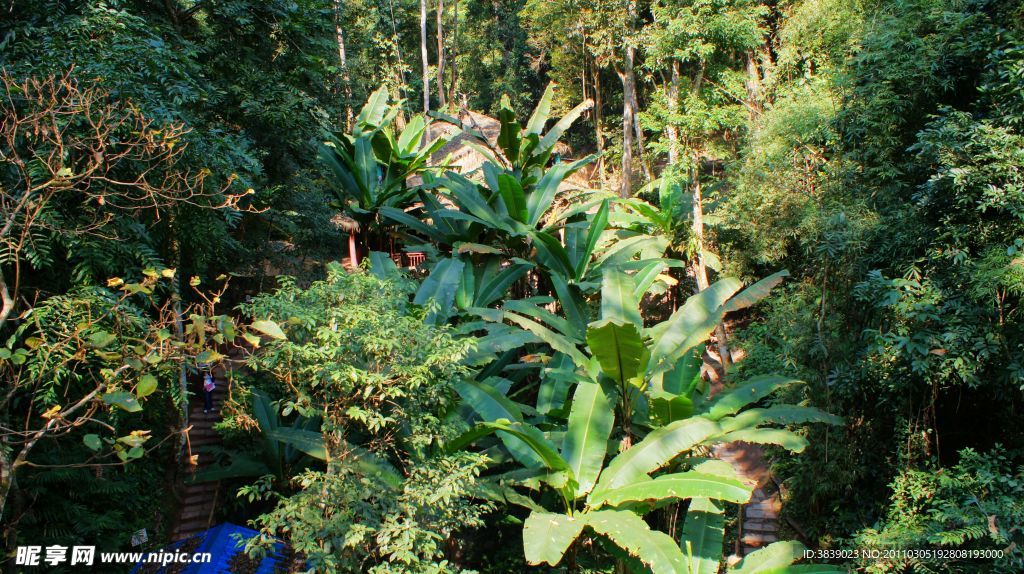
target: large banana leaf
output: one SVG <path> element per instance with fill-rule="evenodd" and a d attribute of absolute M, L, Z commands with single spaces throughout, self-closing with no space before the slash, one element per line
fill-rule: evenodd
<path fill-rule="evenodd" d="M 753 489 L 738 480 L 690 471 L 659 476 L 653 480 L 645 478 L 639 481 L 627 484 L 621 487 L 603 491 L 591 497 L 588 502 L 592 507 L 609 506 L 618 506 L 626 503 L 647 502 L 657 502 L 700 497 L 739 503 L 748 503 Z"/>
<path fill-rule="evenodd" d="M 679 455 L 720 432 L 720 427 L 714 422 L 703 418 L 695 417 L 666 425 L 651 432 L 643 440 L 616 456 L 602 473 L 592 496 L 597 496 L 599 492 L 614 489 L 642 479 L 646 475 L 660 468 Z"/>
<path fill-rule="evenodd" d="M 639 327 L 643 326 L 639 308 L 639 299 L 635 297 L 636 284 L 631 276 L 617 269 L 606 269 L 603 274 L 601 290 L 601 319 L 624 324 L 629 324 Z"/>
<path fill-rule="evenodd" d="M 646 351 L 641 334 L 635 325 L 618 323 L 607 319 L 587 327 L 587 343 L 592 353 L 599 363 L 603 373 L 621 386 L 641 374 L 646 355 Z"/>
<path fill-rule="evenodd" d="M 730 390 L 722 393 L 717 396 L 709 403 L 706 416 L 714 421 L 738 412 L 744 407 L 754 403 L 784 387 L 802 382 L 796 379 L 775 375 L 763 375 L 752 378 Z"/>
<path fill-rule="evenodd" d="M 757 408 L 744 411 L 734 416 L 721 419 L 719 423 L 725 432 L 755 427 L 764 424 L 779 424 L 788 425 L 810 423 L 824 423 L 838 425 L 844 423 L 842 418 L 813 407 L 793 405 L 776 405 L 766 408 Z"/>
<path fill-rule="evenodd" d="M 765 574 L 779 572 L 787 572 L 786 568 L 802 558 L 805 547 L 797 541 L 782 541 L 773 543 L 766 547 L 755 551 L 745 557 L 736 565 L 728 569 L 728 574 Z M 846 572 L 846 570 L 835 569 L 834 572 Z"/>
<path fill-rule="evenodd" d="M 592 489 L 602 469 L 609 439 L 614 421 L 613 408 L 600 385 L 592 382 L 577 384 L 569 416 L 567 429 L 562 446 L 562 455 L 575 475 L 578 484 L 577 497 L 584 495 Z"/>
<path fill-rule="evenodd" d="M 595 249 L 600 236 L 604 231 L 607 226 L 609 210 L 609 200 L 605 199 L 588 224 L 588 230 L 585 243 L 573 261 L 574 269 L 574 277 L 576 281 L 581 281 L 585 275 L 590 263 L 591 257 Z"/>
<path fill-rule="evenodd" d="M 741 292 L 730 300 L 724 305 L 723 312 L 726 313 L 732 312 L 746 308 L 756 303 L 766 297 L 775 286 L 782 282 L 784 278 L 790 275 L 788 271 L 784 269 L 760 280 L 746 288 Z"/>
<path fill-rule="evenodd" d="M 528 464 L 522 460 L 519 462 L 528 467 L 534 468 L 542 466 L 554 472 L 564 471 L 569 477 L 570 481 L 574 480 L 571 470 L 566 462 L 560 455 L 552 444 L 546 439 L 541 431 L 534 427 L 525 423 L 517 422 L 497 421 L 482 423 L 482 425 L 493 429 L 501 436 L 508 435 L 519 440 L 530 448 L 533 454 L 532 460 L 540 461 L 540 465 Z"/>
<path fill-rule="evenodd" d="M 611 510 L 601 510 L 583 514 L 588 526 L 598 533 L 608 538 L 615 544 L 644 563 L 655 574 L 689 574 L 684 556 L 674 540 L 665 533 L 652 530 L 642 518 L 632 512 Z"/>
<path fill-rule="evenodd" d="M 534 265 L 525 262 L 510 265 L 493 274 L 486 275 L 477 280 L 478 287 L 474 303 L 475 307 L 484 307 L 488 306 L 504 295 L 512 284 L 524 276 Z"/>
<path fill-rule="evenodd" d="M 456 292 L 460 283 L 464 264 L 460 259 L 446 258 L 437 262 L 414 296 L 413 303 L 419 305 L 425 305 L 432 300 L 436 306 L 428 312 L 424 321 L 433 324 L 439 324 L 447 320 L 451 313 Z"/>
<path fill-rule="evenodd" d="M 690 502 L 682 530 L 681 547 L 686 556 L 691 574 L 718 574 L 723 554 L 724 536 L 724 516 L 723 509 L 716 505 L 714 501 L 706 498 L 693 498 Z"/>
<path fill-rule="evenodd" d="M 771 428 L 748 428 L 727 433 L 717 437 L 716 442 L 732 442 L 739 441 L 758 444 L 771 444 L 783 447 L 792 452 L 802 452 L 808 444 L 807 438 L 788 430 Z"/>
<path fill-rule="evenodd" d="M 524 551 L 527 562 L 532 565 L 547 563 L 553 566 L 559 563 L 567 550 L 581 533 L 585 525 L 585 521 L 565 515 L 546 512 L 532 512 L 527 518 L 524 524 L 523 533 Z"/>
<path fill-rule="evenodd" d="M 699 293 L 690 297 L 668 320 L 648 330 L 654 342 L 647 374 L 652 375 L 669 370 L 681 356 L 697 345 L 706 340 L 721 320 L 723 315 L 721 305 L 740 288 L 741 284 L 736 278 L 725 278 L 715 283 Z"/>
<path fill-rule="evenodd" d="M 548 328 L 536 321 L 509 311 L 500 311 L 492 309 L 472 308 L 468 312 L 476 314 L 488 321 L 496 321 L 507 320 L 530 332 L 549 345 L 556 351 L 566 354 L 573 360 L 576 365 L 584 365 L 588 363 L 587 359 L 579 350 L 571 339 Z"/>

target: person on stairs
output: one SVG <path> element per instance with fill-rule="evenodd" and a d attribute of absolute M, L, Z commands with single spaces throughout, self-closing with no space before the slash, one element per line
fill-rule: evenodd
<path fill-rule="evenodd" d="M 215 410 L 213 403 L 213 392 L 216 388 L 216 384 L 211 373 L 208 371 L 204 373 L 203 383 L 204 399 L 204 414 L 208 414 L 210 412 Z"/>

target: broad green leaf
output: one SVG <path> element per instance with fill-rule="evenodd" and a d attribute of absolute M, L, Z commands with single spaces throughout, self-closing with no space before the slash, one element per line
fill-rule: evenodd
<path fill-rule="evenodd" d="M 573 327 L 573 336 L 582 339 L 585 333 L 586 327 L 590 317 L 588 308 L 578 285 L 568 283 L 567 278 L 552 272 L 549 277 L 563 312 Z"/>
<path fill-rule="evenodd" d="M 553 98 L 555 85 L 552 81 L 548 85 L 529 119 L 525 130 L 527 134 L 541 134 L 550 114 L 551 104 Z"/>
<path fill-rule="evenodd" d="M 606 537 L 629 554 L 641 561 L 650 568 L 653 574 L 689 574 L 684 556 L 674 540 L 665 533 L 652 530 L 640 516 L 627 511 L 604 510 L 584 513 L 581 517 L 597 533 Z"/>
<path fill-rule="evenodd" d="M 139 399 L 145 397 L 153 393 L 157 388 L 158 382 L 156 377 L 151 374 L 145 374 L 140 379 L 136 387 L 136 395 Z"/>
<path fill-rule="evenodd" d="M 706 340 L 722 318 L 721 304 L 740 288 L 740 281 L 734 278 L 724 278 L 690 298 L 667 321 L 649 330 L 654 341 L 648 371 L 651 375 L 669 370 L 680 357 L 697 345 Z"/>
<path fill-rule="evenodd" d="M 688 395 L 692 392 L 692 388 L 695 378 L 700 376 L 700 372 L 703 361 L 701 352 L 697 349 L 680 357 L 672 369 L 665 373 L 662 379 L 662 389 L 669 393 L 677 395 L 683 394 Z"/>
<path fill-rule="evenodd" d="M 621 324 L 606 319 L 587 327 L 587 343 L 594 356 L 598 361 L 604 374 L 622 385 L 640 374 L 644 359 L 645 351 L 641 334 L 633 324 Z"/>
<path fill-rule="evenodd" d="M 100 449 L 102 445 L 102 442 L 99 436 L 95 434 L 87 434 L 83 436 L 83 442 L 90 450 L 96 451 Z"/>
<path fill-rule="evenodd" d="M 669 267 L 663 260 L 655 260 L 648 263 L 635 274 L 634 279 L 636 284 L 633 295 L 636 300 L 640 301 L 649 290 L 660 274 Z"/>
<path fill-rule="evenodd" d="M 456 292 L 461 281 L 464 263 L 460 259 L 446 258 L 437 262 L 427 278 L 422 283 L 414 296 L 413 303 L 417 305 L 425 305 L 432 300 L 437 307 L 429 311 L 424 319 L 427 324 L 439 324 L 447 320 L 451 313 Z"/>
<path fill-rule="evenodd" d="M 653 502 L 669 500 L 679 500 L 697 497 L 740 503 L 748 503 L 753 489 L 738 480 L 690 471 L 660 476 L 653 480 L 645 479 L 612 489 L 603 491 L 589 499 L 589 505 L 596 507 L 605 505 L 614 506 L 634 502 Z"/>
<path fill-rule="evenodd" d="M 593 102 L 588 99 L 575 107 L 558 121 L 544 136 L 539 143 L 536 149 L 542 151 L 552 148 L 557 142 L 565 131 L 587 110 L 593 107 Z"/>
<path fill-rule="evenodd" d="M 572 325 L 563 317 L 528 301 L 520 300 L 510 300 L 505 302 L 503 307 L 505 310 L 514 312 L 528 316 L 553 328 L 558 332 L 572 339 L 576 339 Z"/>
<path fill-rule="evenodd" d="M 504 202 L 507 211 L 511 217 L 525 224 L 528 219 L 528 214 L 526 204 L 526 197 L 522 186 L 516 178 L 506 173 L 503 173 L 497 176 L 498 190 Z"/>
<path fill-rule="evenodd" d="M 600 385 L 592 382 L 584 382 L 577 385 L 569 415 L 567 431 L 562 444 L 562 455 L 573 472 L 578 484 L 577 497 L 584 495 L 592 489 L 603 466 L 609 437 L 614 423 L 614 410 Z"/>
<path fill-rule="evenodd" d="M 573 277 L 574 271 L 564 246 L 553 236 L 545 232 L 539 231 L 532 233 L 534 247 L 537 249 L 538 255 L 545 259 L 552 271 L 560 274 L 564 277 Z"/>
<path fill-rule="evenodd" d="M 731 442 L 740 441 L 761 444 L 771 444 L 783 447 L 793 452 L 802 452 L 809 443 L 804 437 L 789 430 L 770 428 L 748 428 L 727 433 L 717 437 L 715 442 Z"/>
<path fill-rule="evenodd" d="M 462 398 L 484 421 L 492 422 L 504 419 L 511 421 L 522 421 L 522 412 L 516 403 L 509 399 L 489 384 L 461 381 L 454 384 L 456 391 Z"/>
<path fill-rule="evenodd" d="M 754 403 L 782 388 L 792 384 L 801 383 L 800 380 L 776 375 L 763 375 L 752 378 L 730 390 L 720 394 L 711 401 L 707 411 L 707 416 L 713 420 L 718 420 L 726 416 L 732 415 L 738 412 L 744 407 Z"/>
<path fill-rule="evenodd" d="M 116 335 L 105 331 L 97 331 L 90 334 L 88 338 L 89 345 L 97 349 L 101 349 L 107 347 L 117 339 Z"/>
<path fill-rule="evenodd" d="M 547 169 L 547 170 L 534 187 L 534 191 L 528 196 L 527 203 L 529 217 L 528 224 L 533 227 L 537 226 L 550 208 L 558 194 L 558 189 L 564 179 L 587 164 L 595 160 L 597 156 L 593 154 L 582 159 L 571 162 L 559 162 Z"/>
<path fill-rule="evenodd" d="M 399 276 L 400 272 L 394 261 L 388 253 L 377 251 L 371 251 L 369 255 L 370 267 L 370 272 L 375 276 L 381 279 L 387 279 Z"/>
<path fill-rule="evenodd" d="M 510 423 L 500 421 L 481 423 L 485 426 L 491 427 L 500 433 L 506 433 L 520 440 L 529 447 L 543 466 L 551 470 L 571 472 L 566 462 L 559 454 L 551 443 L 544 437 L 542 432 L 530 425 L 523 423 Z M 525 465 L 527 461 L 519 460 Z"/>
<path fill-rule="evenodd" d="M 142 408 L 135 396 L 126 391 L 115 391 L 106 393 L 103 397 L 103 401 L 108 405 L 116 406 L 128 412 L 140 412 Z"/>
<path fill-rule="evenodd" d="M 376 127 L 380 125 L 388 106 L 389 94 L 387 88 L 383 86 L 373 92 L 360 112 L 357 118 L 357 123 Z"/>
<path fill-rule="evenodd" d="M 724 418 L 719 421 L 723 431 L 727 432 L 754 427 L 764 424 L 779 424 L 788 425 L 810 423 L 844 424 L 842 418 L 813 407 L 790 405 L 776 405 L 766 408 L 759 408 L 746 410 L 732 417 Z"/>
<path fill-rule="evenodd" d="M 621 271 L 614 269 L 606 269 L 603 274 L 601 290 L 601 319 L 621 323 L 634 325 L 642 328 L 643 324 L 639 308 L 639 300 L 634 296 L 635 284 L 632 277 Z"/>
<path fill-rule="evenodd" d="M 692 399 L 686 395 L 678 395 L 654 389 L 650 391 L 650 411 L 652 416 L 662 425 L 675 421 L 684 419 L 692 415 L 694 411 L 694 405 Z"/>
<path fill-rule="evenodd" d="M 441 243 L 446 242 L 445 234 L 433 226 L 427 224 L 416 217 L 400 209 L 389 207 L 381 207 L 378 212 L 380 215 L 398 223 L 436 242 Z M 439 223 L 435 221 L 435 224 Z"/>
<path fill-rule="evenodd" d="M 585 356 L 580 352 L 575 343 L 566 337 L 557 333 L 533 320 L 511 312 L 502 312 L 502 317 L 531 332 L 554 349 L 567 355 L 578 365 L 582 365 L 588 362 Z M 479 312 L 475 308 L 472 312 Z"/>
<path fill-rule="evenodd" d="M 781 541 L 773 543 L 766 547 L 755 551 L 745 557 L 737 564 L 728 570 L 728 574 L 766 574 L 776 569 L 785 568 L 802 558 L 805 547 L 797 541 Z"/>
<path fill-rule="evenodd" d="M 600 207 L 589 222 L 586 242 L 583 249 L 575 263 L 575 277 L 576 281 L 581 281 L 585 275 L 590 263 L 590 260 L 601 234 L 602 234 L 607 226 L 609 211 L 609 199 L 602 202 Z"/>
<path fill-rule="evenodd" d="M 257 320 L 252 323 L 251 327 L 269 337 L 279 340 L 286 340 L 286 335 L 277 323 L 271 320 Z"/>
<path fill-rule="evenodd" d="M 676 457 L 720 432 L 719 426 L 714 422 L 703 418 L 691 418 L 671 423 L 653 431 L 643 439 L 615 457 L 602 474 L 594 492 L 614 489 L 642 479 L 646 475 L 660 468 Z"/>
<path fill-rule="evenodd" d="M 693 498 L 688 507 L 682 531 L 680 545 L 687 558 L 691 574 L 718 574 L 721 561 L 724 554 L 724 511 L 708 498 Z"/>
<path fill-rule="evenodd" d="M 523 529 L 524 552 L 527 562 L 532 565 L 538 565 L 544 562 L 553 566 L 558 564 L 566 551 L 581 533 L 585 525 L 584 521 L 566 515 L 543 512 L 532 512 L 526 520 Z"/>
<path fill-rule="evenodd" d="M 509 287 L 516 281 L 525 275 L 532 268 L 531 264 L 521 263 L 502 268 L 497 274 L 486 275 L 477 282 L 478 287 L 474 303 L 475 307 L 485 307 L 491 304 L 505 294 Z"/>
<path fill-rule="evenodd" d="M 784 278 L 790 275 L 788 271 L 784 269 L 760 280 L 744 289 L 738 294 L 723 305 L 723 313 L 729 313 L 746 308 L 765 298 L 775 286 L 782 282 Z"/>
<path fill-rule="evenodd" d="M 283 426 L 265 430 L 265 434 L 270 438 L 293 447 L 316 459 L 324 461 L 328 460 L 328 454 L 323 439 L 323 435 L 319 432 Z"/>

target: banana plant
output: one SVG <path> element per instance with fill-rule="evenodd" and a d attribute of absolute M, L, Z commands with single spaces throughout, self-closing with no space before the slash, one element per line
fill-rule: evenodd
<path fill-rule="evenodd" d="M 356 119 L 351 133 L 332 134 L 320 147 L 319 155 L 322 162 L 329 167 L 334 176 L 334 185 L 329 187 L 337 199 L 330 205 L 344 211 L 374 234 L 381 223 L 378 214 L 382 208 L 403 209 L 411 205 L 416 198 L 416 188 L 410 185 L 410 178 L 425 173 L 431 156 L 448 141 L 444 136 L 426 142 L 429 131 L 429 121 L 422 115 L 413 116 L 400 133 L 396 133 L 394 121 L 400 110 L 400 102 L 391 103 L 387 88 L 381 87 L 372 94 Z"/>
<path fill-rule="evenodd" d="M 380 215 L 405 227 L 408 243 L 429 240 L 440 253 L 430 272 L 430 277 L 416 297 L 419 303 L 433 300 L 437 308 L 427 315 L 430 321 L 442 321 L 458 310 L 489 306 L 533 269 L 548 278 L 559 298 L 573 297 L 574 308 L 584 304 L 571 285 L 581 285 L 591 268 L 599 241 L 606 230 L 611 198 L 596 192 L 567 203 L 560 188 L 567 177 L 597 158 L 592 155 L 576 161 L 550 161 L 559 138 L 589 105 L 586 101 L 545 131 L 554 92 L 552 84 L 523 128 L 506 101 L 498 115 L 501 126 L 495 147 L 488 149 L 489 143 L 464 126 L 465 140 L 485 156 L 479 179 L 449 171 L 437 177 L 426 174 L 424 188 L 434 189 L 437 196 L 421 191 L 416 209 L 383 206 Z"/>
<path fill-rule="evenodd" d="M 701 413 L 675 420 L 648 433 L 643 439 L 626 447 L 606 461 L 615 431 L 614 399 L 600 380 L 583 380 L 576 385 L 564 433 L 546 432 L 524 420 L 523 410 L 493 391 L 459 389 L 484 421 L 472 432 L 473 439 L 496 432 L 521 468 L 497 477 L 493 495 L 508 503 L 520 505 L 532 510 L 524 525 L 524 550 L 528 563 L 557 565 L 586 530 L 604 538 L 620 550 L 617 557 L 640 564 L 654 573 L 717 572 L 722 549 L 720 502 L 747 503 L 753 488 L 738 479 L 731 465 L 722 461 L 702 459 L 698 454 L 712 444 L 737 440 L 762 439 L 773 433 L 784 447 L 800 450 L 804 443 L 791 431 L 761 425 L 814 421 L 835 422 L 835 418 L 813 408 L 792 406 L 741 411 L 745 407 L 794 380 L 778 378 L 753 381 L 710 400 Z M 643 519 L 643 515 L 663 505 L 692 500 L 681 540 L 653 529 Z M 542 505 L 546 498 L 525 495 L 516 489 L 538 492 L 549 489 L 555 493 L 553 509 Z"/>

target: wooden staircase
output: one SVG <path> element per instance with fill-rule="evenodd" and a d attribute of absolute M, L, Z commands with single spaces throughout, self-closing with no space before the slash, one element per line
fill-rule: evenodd
<path fill-rule="evenodd" d="M 740 442 L 736 442 L 716 446 L 714 452 L 718 458 L 733 465 L 740 479 L 754 487 L 753 495 L 749 503 L 741 507 L 739 521 L 739 533 L 736 550 L 737 557 L 742 557 L 779 539 L 779 515 L 781 511 L 781 498 L 774 486 L 762 448 L 758 445 Z"/>
<path fill-rule="evenodd" d="M 214 371 L 217 388 L 213 393 L 214 412 L 203 413 L 203 396 L 199 394 L 192 396 L 189 405 L 189 422 L 191 429 L 188 433 L 189 454 L 197 457 L 197 464 L 190 467 L 194 470 L 205 468 L 213 462 L 213 457 L 206 449 L 223 444 L 220 435 L 213 429 L 213 425 L 221 419 L 220 407 L 227 392 L 228 383 L 221 368 Z M 186 473 L 182 502 L 172 530 L 171 540 L 181 540 L 203 531 L 214 525 L 217 503 L 221 495 L 219 481 L 190 483 L 191 473 Z"/>

